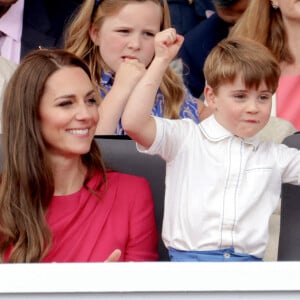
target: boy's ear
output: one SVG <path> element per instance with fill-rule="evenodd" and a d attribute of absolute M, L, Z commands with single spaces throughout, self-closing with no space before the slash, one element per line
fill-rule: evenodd
<path fill-rule="evenodd" d="M 92 24 L 89 29 L 89 35 L 94 44 L 97 44 L 98 40 L 99 28 L 93 24 Z"/>
<path fill-rule="evenodd" d="M 215 108 L 215 102 L 216 96 L 212 88 L 208 85 L 206 85 L 204 89 L 204 93 L 205 99 L 209 107 L 214 108 Z"/>

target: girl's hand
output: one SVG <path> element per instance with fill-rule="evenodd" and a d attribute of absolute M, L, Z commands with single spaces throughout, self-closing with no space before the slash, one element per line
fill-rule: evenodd
<path fill-rule="evenodd" d="M 155 58 L 162 58 L 170 63 L 172 60 L 177 54 L 184 40 L 184 37 L 176 33 L 176 31 L 174 28 L 170 28 L 168 29 L 167 29 L 157 33 L 155 37 Z"/>
<path fill-rule="evenodd" d="M 125 59 L 120 65 L 116 73 L 113 87 L 117 86 L 119 90 L 123 92 L 126 91 L 131 92 L 138 82 L 144 74 L 146 70 L 145 66 L 136 59 Z"/>

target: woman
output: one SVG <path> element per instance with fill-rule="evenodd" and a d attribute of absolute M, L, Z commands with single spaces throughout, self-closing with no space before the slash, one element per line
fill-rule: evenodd
<path fill-rule="evenodd" d="M 36 50 L 25 57 L 8 83 L 3 105 L 3 137 L 4 161 L 0 189 L 0 237 L 1 261 L 8 262 L 92 262 L 109 260 L 136 261 L 157 260 L 157 237 L 152 198 L 148 183 L 143 178 L 106 171 L 101 155 L 93 138 L 98 121 L 98 93 L 92 83 L 89 70 L 85 63 L 72 54 L 62 50 Z"/>

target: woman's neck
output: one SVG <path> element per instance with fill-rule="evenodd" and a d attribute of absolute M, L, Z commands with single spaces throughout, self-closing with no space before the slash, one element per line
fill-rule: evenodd
<path fill-rule="evenodd" d="M 86 166 L 83 164 L 80 156 L 68 159 L 60 158 L 52 159 L 52 167 L 54 182 L 54 195 L 66 195 L 74 193 L 78 191 L 82 188 L 83 184 L 86 174 Z"/>

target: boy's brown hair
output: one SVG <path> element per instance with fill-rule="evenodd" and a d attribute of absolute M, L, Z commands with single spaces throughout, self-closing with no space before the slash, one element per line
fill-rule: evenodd
<path fill-rule="evenodd" d="M 231 83 L 235 80 L 236 76 L 241 75 L 247 88 L 258 87 L 264 81 L 268 89 L 274 93 L 276 91 L 281 71 L 278 62 L 269 50 L 262 44 L 252 40 L 244 38 L 226 38 L 217 44 L 210 53 L 207 58 L 204 65 L 204 73 L 207 85 L 208 85 L 217 93 L 218 89 L 222 84 Z"/>

